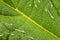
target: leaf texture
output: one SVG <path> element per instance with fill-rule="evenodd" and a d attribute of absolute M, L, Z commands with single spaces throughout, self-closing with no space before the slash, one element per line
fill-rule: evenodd
<path fill-rule="evenodd" d="M 25 1 L 21 0 L 8 0 L 10 1 L 6 0 L 2 0 L 0 3 L 0 25 L 1 29 L 0 34 L 1 38 L 0 36 L 0 40 L 60 40 L 60 22 L 59 24 L 60 20 L 60 16 L 59 13 L 60 15 L 59 8 L 59 1 L 57 0 L 23 0 Z"/>

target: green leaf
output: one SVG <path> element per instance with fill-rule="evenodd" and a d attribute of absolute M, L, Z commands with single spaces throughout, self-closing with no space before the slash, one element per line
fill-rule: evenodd
<path fill-rule="evenodd" d="M 0 40 L 60 40 L 60 22 L 59 24 L 60 20 L 60 16 L 59 13 L 60 15 L 59 8 L 59 3 L 58 2 L 60 1 L 56 0 L 57 1 L 53 0 L 8 0 L 10 1 L 6 0 L 1 0 L 0 3 L 0 30 L 1 28 L 0 33 Z"/>

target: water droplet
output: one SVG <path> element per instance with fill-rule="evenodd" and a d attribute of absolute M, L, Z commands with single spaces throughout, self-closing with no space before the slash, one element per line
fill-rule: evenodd
<path fill-rule="evenodd" d="M 47 11 L 47 9 L 45 8 L 46 13 Z"/>
<path fill-rule="evenodd" d="M 37 5 L 35 4 L 36 9 L 37 7 Z"/>
<path fill-rule="evenodd" d="M 54 18 L 50 11 L 47 9 L 44 10 L 47 12 L 48 12 L 52 19 Z"/>
<path fill-rule="evenodd" d="M 52 8 L 53 6 L 53 5 L 50 0 L 48 0 L 51 6 Z"/>
<path fill-rule="evenodd" d="M 11 33 L 12 36 L 15 34 Z"/>
<path fill-rule="evenodd" d="M 31 7 L 31 4 L 28 5 Z"/>
<path fill-rule="evenodd" d="M 0 37 L 2 36 L 4 35 L 0 35 Z"/>
<path fill-rule="evenodd" d="M 51 6 L 52 7 L 53 7 L 52 3 Z"/>
<path fill-rule="evenodd" d="M 35 1 L 34 2 L 36 9 L 37 7 L 37 5 Z"/>
<path fill-rule="evenodd" d="M 40 3 L 40 0 L 38 0 L 38 3 Z"/>
<path fill-rule="evenodd" d="M 14 24 L 9 24 L 12 25 Z"/>
<path fill-rule="evenodd" d="M 51 14 L 51 18 L 53 19 L 54 18 Z"/>
<path fill-rule="evenodd" d="M 8 26 L 12 26 L 14 24 L 10 23 L 6 23 L 3 25 Z"/>
<path fill-rule="evenodd" d="M 25 33 L 25 31 L 17 29 L 14 30 L 24 33 Z"/>
<path fill-rule="evenodd" d="M 28 37 L 33 40 L 35 38 L 32 37 Z"/>

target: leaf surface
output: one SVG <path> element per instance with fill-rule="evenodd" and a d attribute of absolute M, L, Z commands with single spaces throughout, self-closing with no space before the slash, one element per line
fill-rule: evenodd
<path fill-rule="evenodd" d="M 59 26 L 60 24 L 59 21 L 60 23 L 59 10 L 58 11 L 59 7 L 58 6 L 60 5 L 55 6 L 56 4 L 54 3 L 58 3 L 54 1 L 56 0 L 51 1 L 53 0 L 23 0 L 25 1 L 19 0 L 8 0 L 10 1 L 6 0 L 2 0 L 0 3 L 0 24 L 1 26 L 0 27 L 2 28 L 0 32 L 3 32 L 1 33 L 0 34 L 2 35 L 3 33 L 3 36 L 0 37 L 1 40 L 60 40 L 60 26 Z M 6 34 L 7 33 L 9 34 Z"/>

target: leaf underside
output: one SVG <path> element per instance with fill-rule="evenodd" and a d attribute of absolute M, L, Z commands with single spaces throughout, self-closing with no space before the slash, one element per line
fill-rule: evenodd
<path fill-rule="evenodd" d="M 60 40 L 60 22 L 59 24 L 60 20 L 60 4 L 59 6 L 60 2 L 59 0 L 1 0 L 0 3 L 0 40 Z M 34 21 L 29 20 L 28 18 L 32 19 Z M 40 26 L 42 27 L 39 27 L 37 26 L 39 25 Z M 17 9 L 20 11 L 15 10 Z M 25 15 L 28 17 L 23 16 Z M 32 22 L 35 21 L 35 23 Z M 38 25 L 37 25 L 36 24 L 37 22 Z"/>

